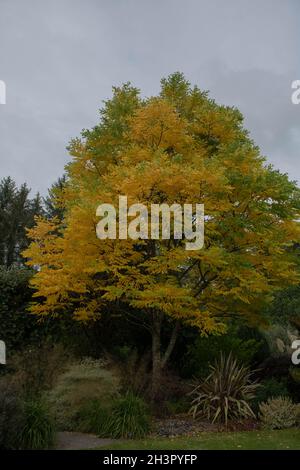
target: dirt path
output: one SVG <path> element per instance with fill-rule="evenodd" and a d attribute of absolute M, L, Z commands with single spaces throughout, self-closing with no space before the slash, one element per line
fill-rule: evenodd
<path fill-rule="evenodd" d="M 55 448 L 57 450 L 76 450 L 93 449 L 99 447 L 105 448 L 105 446 L 110 444 L 115 441 L 111 439 L 103 439 L 99 438 L 95 435 L 91 434 L 87 434 L 75 432 L 59 432 L 57 436 L 57 442 Z"/>

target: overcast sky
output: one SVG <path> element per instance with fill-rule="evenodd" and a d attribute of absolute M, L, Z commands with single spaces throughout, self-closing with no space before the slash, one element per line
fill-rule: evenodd
<path fill-rule="evenodd" d="M 245 124 L 264 155 L 278 168 L 300 181 L 300 106 L 291 103 L 291 82 L 300 78 L 300 55 L 299 46 L 300 0 L 71 0 L 0 0 L 0 79 L 7 83 L 7 105 L 0 105 L 0 177 L 11 175 L 19 184 L 26 181 L 33 191 L 44 192 L 62 174 L 69 157 L 65 148 L 71 138 L 79 135 L 82 129 L 91 127 L 97 122 L 102 100 L 111 96 L 111 86 L 128 81 L 140 88 L 145 96 L 158 93 L 160 78 L 178 70 L 183 72 L 191 83 L 210 91 L 210 95 L 220 103 L 237 106 L 245 116 Z"/>

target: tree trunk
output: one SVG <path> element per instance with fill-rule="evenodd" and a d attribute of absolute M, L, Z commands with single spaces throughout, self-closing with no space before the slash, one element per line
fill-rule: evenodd
<path fill-rule="evenodd" d="M 161 378 L 162 372 L 168 361 L 174 348 L 178 334 L 179 328 L 179 322 L 176 322 L 170 338 L 169 343 L 166 350 L 162 356 L 161 345 L 161 338 L 162 322 L 163 316 L 159 313 L 153 314 L 152 333 L 152 369 L 151 392 L 151 397 L 154 402 L 158 394 L 160 388 L 161 382 Z"/>
<path fill-rule="evenodd" d="M 158 393 L 160 385 L 161 373 L 161 324 L 162 322 L 159 314 L 155 314 L 153 319 L 152 332 L 152 370 L 151 393 L 151 397 L 153 401 Z"/>

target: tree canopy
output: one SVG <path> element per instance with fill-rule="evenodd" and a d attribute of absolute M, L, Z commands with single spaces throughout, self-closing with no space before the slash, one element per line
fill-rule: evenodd
<path fill-rule="evenodd" d="M 243 126 L 243 117 L 237 109 L 219 105 L 196 87 L 191 87 L 182 74 L 176 73 L 161 81 L 161 90 L 158 96 L 142 99 L 138 90 L 128 83 L 113 90 L 113 98 L 104 103 L 99 124 L 71 142 L 69 148 L 72 160 L 66 169 L 67 179 L 58 199 L 64 208 L 64 220 L 38 218 L 36 226 L 28 232 L 33 242 L 25 252 L 31 266 L 39 265 L 39 269 L 32 281 L 38 301 L 32 304 L 32 312 L 41 315 L 72 313 L 77 320 L 84 321 L 95 318 L 103 311 L 117 308 L 126 312 L 126 305 L 143 313 L 153 335 L 153 361 L 161 369 L 168 358 L 180 323 L 185 322 L 195 326 L 203 333 L 221 333 L 225 331 L 227 319 L 235 315 L 257 324 L 261 320 L 262 307 L 282 285 L 295 283 L 298 278 L 292 251 L 286 248 L 299 239 L 299 190 L 294 182 L 267 163 Z M 129 204 L 140 202 L 148 207 L 152 204 L 203 203 L 205 207 L 205 240 L 203 249 L 192 251 L 185 250 L 186 240 L 153 240 L 149 239 L 103 240 L 96 239 L 96 207 L 102 203 L 118 205 L 119 195 L 127 195 Z M 159 337 L 162 322 L 166 317 L 175 322 L 174 334 L 165 353 L 161 354 Z"/>

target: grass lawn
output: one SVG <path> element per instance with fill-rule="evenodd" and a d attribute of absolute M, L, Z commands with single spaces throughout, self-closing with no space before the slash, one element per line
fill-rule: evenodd
<path fill-rule="evenodd" d="M 159 438 L 151 438 L 143 440 L 123 440 L 110 445 L 105 449 L 112 450 L 172 450 L 266 450 L 300 450 L 300 429 L 290 429 L 278 431 L 260 431 L 217 433 L 202 433 L 195 437 Z"/>

